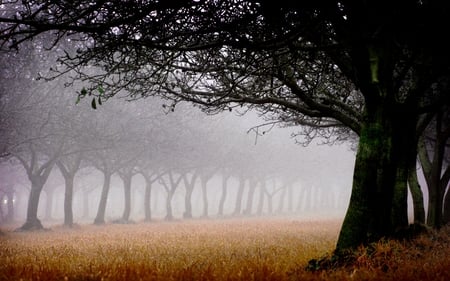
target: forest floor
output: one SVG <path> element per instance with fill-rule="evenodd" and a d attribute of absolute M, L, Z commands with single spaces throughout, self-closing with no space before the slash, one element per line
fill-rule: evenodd
<path fill-rule="evenodd" d="M 341 224 L 341 220 L 310 220 L 290 218 L 256 219 L 199 220 L 126 224 L 108 224 L 101 226 L 82 224 L 71 228 L 55 225 L 49 230 L 29 232 L 13 232 L 12 227 L 0 226 L 0 280 L 190 280 L 434 280 L 450 280 L 450 226 L 437 231 L 430 231 L 409 241 L 385 240 L 357 249 L 343 266 L 311 269 L 310 259 L 319 259 L 331 255 L 336 242 Z"/>

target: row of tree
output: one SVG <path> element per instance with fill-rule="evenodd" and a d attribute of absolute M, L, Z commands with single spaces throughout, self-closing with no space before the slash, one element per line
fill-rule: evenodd
<path fill-rule="evenodd" d="M 46 191 L 47 204 L 53 204 L 51 199 L 57 185 L 48 182 L 49 177 L 57 170 L 64 180 L 64 224 L 70 226 L 74 223 L 73 204 L 77 182 L 94 171 L 100 171 L 103 176 L 103 185 L 95 219 L 96 224 L 104 224 L 112 176 L 117 174 L 123 182 L 124 194 L 124 210 L 120 222 L 128 222 L 130 218 L 132 181 L 138 175 L 144 179 L 145 187 L 143 197 L 145 220 L 151 220 L 151 192 L 156 184 L 165 190 L 166 219 L 172 219 L 172 201 L 176 192 L 182 188 L 184 192 L 184 218 L 192 218 L 192 195 L 195 187 L 201 188 L 203 196 L 203 215 L 208 216 L 207 184 L 214 177 L 223 177 L 218 215 L 223 215 L 229 180 L 233 178 L 240 181 L 233 214 L 251 214 L 253 205 L 258 205 L 256 213 L 261 214 L 265 203 L 267 212 L 275 211 L 272 202 L 276 196 L 282 202 L 295 184 L 304 186 L 303 195 L 323 193 L 323 198 L 314 198 L 297 205 L 297 210 L 310 205 L 323 205 L 324 199 L 329 205 L 336 204 L 334 185 L 348 186 L 344 180 L 332 178 L 324 173 L 332 164 L 333 158 L 327 162 L 312 164 L 319 161 L 288 140 L 280 141 L 276 133 L 263 136 L 252 132 L 248 134 L 245 125 L 236 124 L 232 114 L 224 114 L 206 118 L 198 111 L 179 104 L 176 109 L 159 99 L 148 99 L 140 103 L 123 100 L 111 100 L 93 110 L 92 100 L 84 99 L 78 100 L 71 95 L 72 88 L 65 87 L 63 79 L 48 81 L 39 80 L 39 71 L 45 72 L 49 65 L 39 65 L 40 61 L 53 61 L 56 57 L 43 52 L 39 41 L 15 54 L 9 53 L 1 57 L 3 64 L 15 66 L 2 70 L 2 117 L 9 122 L 2 122 L 2 154 L 5 161 L 3 172 L 2 191 L 8 204 L 13 204 L 14 190 L 26 184 L 17 170 L 11 167 L 20 164 L 30 183 L 26 222 L 21 228 L 25 230 L 43 227 L 38 217 L 38 208 L 42 191 Z M 339 176 L 348 179 L 349 166 L 343 165 Z M 320 175 L 319 179 L 331 178 L 321 183 L 310 175 Z M 248 187 L 246 205 L 243 205 L 244 189 Z M 99 188 L 92 186 L 85 193 L 90 194 Z M 12 208 L 4 214 L 12 220 Z M 341 196 L 339 205 L 345 205 L 345 197 Z M 302 165 L 296 163 L 299 157 L 303 158 Z M 284 205 L 280 203 L 276 207 L 280 210 Z M 254 127 L 254 132 L 263 128 Z M 310 189 L 314 184 L 318 190 Z"/>

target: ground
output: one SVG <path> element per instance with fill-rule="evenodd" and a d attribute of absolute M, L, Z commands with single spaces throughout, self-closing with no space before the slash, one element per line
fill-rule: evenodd
<path fill-rule="evenodd" d="M 70 229 L 55 224 L 50 230 L 30 232 L 13 232 L 11 227 L 6 226 L 0 227 L 4 235 L 0 236 L 0 280 L 401 280 L 450 280 L 450 228 L 422 235 L 411 241 L 397 241 L 383 240 L 354 252 L 346 265 L 333 268 L 308 268 L 308 262 L 312 259 L 319 259 L 331 254 L 335 245 L 341 224 L 340 220 L 310 220 L 291 218 L 261 219 L 190 220 L 186 221 L 141 223 L 131 224 L 109 224 L 102 226 L 82 224 Z"/>

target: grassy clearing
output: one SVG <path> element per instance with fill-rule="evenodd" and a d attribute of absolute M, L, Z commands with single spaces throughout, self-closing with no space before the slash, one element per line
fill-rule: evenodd
<path fill-rule="evenodd" d="M 446 280 L 450 280 L 450 232 L 448 228 L 438 233 L 417 238 L 414 243 L 404 242 L 382 241 L 367 248 L 361 248 L 355 254 L 353 262 L 347 266 L 332 270 L 309 272 L 304 270 L 309 260 L 323 256 L 333 250 L 340 227 L 340 221 L 299 221 L 291 219 L 251 220 L 241 220 L 164 222 L 158 223 L 127 225 L 109 225 L 103 226 L 83 225 L 74 229 L 66 229 L 62 227 L 53 227 L 51 231 L 44 231 L 29 233 L 15 233 L 4 230 L 5 235 L 0 236 L 0 280 L 270 280 Z"/>

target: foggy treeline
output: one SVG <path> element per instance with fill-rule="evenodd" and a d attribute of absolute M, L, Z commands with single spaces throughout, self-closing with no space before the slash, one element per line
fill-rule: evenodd
<path fill-rule="evenodd" d="M 69 226 L 79 221 L 95 223 L 145 221 L 177 218 L 268 215 L 277 214 L 318 215 L 323 214 L 343 216 L 350 195 L 353 155 L 348 146 L 331 147 L 314 143 L 307 147 L 295 143 L 295 138 L 290 137 L 292 129 L 280 129 L 265 123 L 253 112 L 245 112 L 244 108 L 214 115 L 207 115 L 189 105 L 181 103 L 176 106 L 167 100 L 149 98 L 135 102 L 125 98 L 113 99 L 93 104 L 89 97 L 79 100 L 76 93 L 82 89 L 81 85 L 67 86 L 65 79 L 46 81 L 38 78 L 47 68 L 40 61 L 51 61 L 52 57 L 46 57 L 37 46 L 31 44 L 28 51 L 2 56 L 2 64 L 14 62 L 15 67 L 2 71 L 2 126 L 1 201 L 1 223 L 26 220 L 25 228 L 40 227 L 40 220 L 63 220 Z"/>

